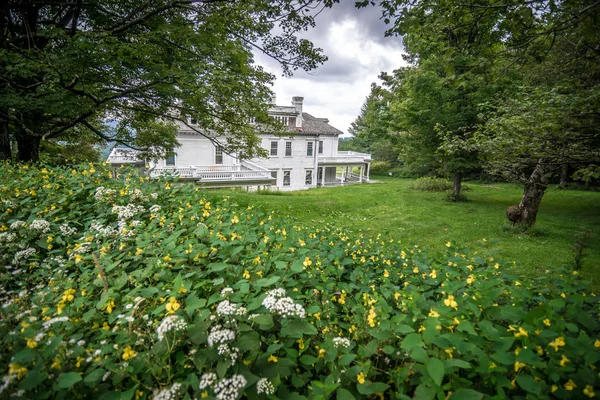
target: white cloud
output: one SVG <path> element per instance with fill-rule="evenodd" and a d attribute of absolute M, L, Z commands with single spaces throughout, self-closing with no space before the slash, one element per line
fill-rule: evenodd
<path fill-rule="evenodd" d="M 361 106 L 369 93 L 371 83 L 378 81 L 378 75 L 383 71 L 390 72 L 406 64 L 402 58 L 402 50 L 401 39 L 397 37 L 383 38 L 384 23 L 361 11 L 349 8 L 343 14 L 337 13 L 335 7 L 318 15 L 316 32 L 309 32 L 308 37 L 316 47 L 321 47 L 329 59 L 323 66 L 309 73 L 298 71 L 290 78 L 282 77 L 281 70 L 274 62 L 261 54 L 256 54 L 256 62 L 277 76 L 273 89 L 277 97 L 277 104 L 284 105 L 291 103 L 292 96 L 304 96 L 304 111 L 318 117 L 325 117 L 330 120 L 330 124 L 346 133 L 351 124 L 359 114 Z"/>

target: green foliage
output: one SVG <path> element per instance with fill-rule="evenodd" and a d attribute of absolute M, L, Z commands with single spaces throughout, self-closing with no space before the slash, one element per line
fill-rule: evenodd
<path fill-rule="evenodd" d="M 591 230 L 585 227 L 581 227 L 579 231 L 574 235 L 574 241 L 572 246 L 573 258 L 573 266 L 576 271 L 582 270 L 584 259 L 589 253 L 589 249 L 591 238 Z"/>
<path fill-rule="evenodd" d="M 408 186 L 409 189 L 416 190 L 427 191 L 440 192 L 444 192 L 452 189 L 452 182 L 446 179 L 433 177 L 422 177 L 424 178 L 419 178 L 411 182 Z"/>
<path fill-rule="evenodd" d="M 375 161 L 371 163 L 370 170 L 370 174 L 375 175 L 386 175 L 391 168 L 392 168 L 392 164 L 390 162 L 382 161 Z"/>
<path fill-rule="evenodd" d="M 155 181 L 124 171 L 118 181 L 105 166 L 82 165 L 76 168 L 43 168 L 2 165 L 0 255 L 7 266 L 0 274 L 2 292 L 0 357 L 6 367 L 4 393 L 20 392 L 25 397 L 49 397 L 146 398 L 161 391 L 192 398 L 214 397 L 219 387 L 228 386 L 232 398 L 276 392 L 279 398 L 367 398 L 379 394 L 387 398 L 459 398 L 549 396 L 551 392 L 563 397 L 588 395 L 599 387 L 598 302 L 578 276 L 564 271 L 554 279 L 543 275 L 526 281 L 514 275 L 511 266 L 448 243 L 444 253 L 428 254 L 417 246 L 406 248 L 395 240 L 320 224 L 314 227 L 280 219 L 275 213 L 235 205 L 228 197 L 209 201 L 199 188 L 167 180 Z"/>
<path fill-rule="evenodd" d="M 241 2 L 219 1 L 180 2 L 172 0 L 145 2 L 130 0 L 92 0 L 75 4 L 28 0 L 8 3 L 0 17 L 2 27 L 0 96 L 1 134 L 10 136 L 16 143 L 17 160 L 37 161 L 37 150 L 40 140 L 57 139 L 84 129 L 100 138 L 134 146 L 145 151 L 147 158 L 162 157 L 176 146 L 175 136 L 177 125 L 215 137 L 226 135 L 229 139 L 222 144 L 225 150 L 249 159 L 261 149 L 251 119 L 268 124 L 270 129 L 278 129 L 266 115 L 272 93 L 269 87 L 274 77 L 255 64 L 252 51 L 257 50 L 278 61 L 286 75 L 297 69 L 312 70 L 327 59 L 309 40 L 297 38 L 296 33 L 314 26 L 314 15 L 309 11 L 317 5 L 329 8 L 334 1 L 251 0 Z M 193 118 L 202 129 L 189 125 Z M 104 125 L 112 120 L 117 126 Z"/>

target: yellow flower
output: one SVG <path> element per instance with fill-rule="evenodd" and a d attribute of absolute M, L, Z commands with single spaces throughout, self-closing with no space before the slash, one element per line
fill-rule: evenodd
<path fill-rule="evenodd" d="M 522 368 L 526 366 L 526 363 L 518 362 L 517 360 L 514 365 L 514 371 L 517 372 Z"/>
<path fill-rule="evenodd" d="M 384 278 L 388 278 L 390 274 L 389 275 L 389 270 L 388 272 L 386 268 L 384 271 Z"/>
<path fill-rule="evenodd" d="M 577 387 L 575 383 L 571 380 L 573 379 L 569 379 L 569 380 L 564 386 L 567 391 L 571 391 L 576 387 Z"/>
<path fill-rule="evenodd" d="M 430 309 L 429 315 L 427 316 L 437 318 L 441 315 L 434 310 L 435 309 Z"/>
<path fill-rule="evenodd" d="M 106 304 L 106 310 L 109 314 L 112 313 L 113 309 L 114 309 L 115 305 L 114 299 L 109 299 Z"/>
<path fill-rule="evenodd" d="M 544 325 L 548 326 L 549 328 L 551 325 L 551 324 L 550 320 L 546 318 L 546 319 L 543 320 Z"/>
<path fill-rule="evenodd" d="M 551 389 L 551 393 L 554 393 L 557 389 L 558 391 L 558 386 L 556 385 L 552 385 Z"/>
<path fill-rule="evenodd" d="M 446 247 L 451 247 L 452 245 L 452 243 L 451 242 L 447 242 L 446 245 Z"/>
<path fill-rule="evenodd" d="M 519 337 L 523 336 L 528 337 L 528 333 L 524 328 L 520 327 L 519 326 L 519 330 L 514 335 L 515 337 Z"/>
<path fill-rule="evenodd" d="M 129 346 L 127 346 L 124 350 L 122 356 L 123 360 L 127 361 L 127 360 L 131 359 L 136 356 L 137 353 Z"/>
<path fill-rule="evenodd" d="M 136 390 L 135 395 L 135 400 L 138 400 L 143 396 L 144 392 L 140 390 Z"/>
<path fill-rule="evenodd" d="M 303 263 L 304 267 L 308 267 L 312 265 L 312 261 L 308 258 L 310 257 L 306 257 Z"/>
<path fill-rule="evenodd" d="M 558 348 L 562 346 L 565 346 L 564 338 L 562 337 L 557 337 L 554 341 L 550 342 L 549 345 L 550 347 L 554 348 L 555 351 L 558 351 Z"/>
<path fill-rule="evenodd" d="M 135 254 L 136 256 L 141 254 L 143 253 L 143 249 L 139 248 L 136 248 L 136 252 Z"/>
<path fill-rule="evenodd" d="M 278 357 L 274 356 L 275 355 L 270 355 L 268 358 L 268 362 L 270 362 L 277 363 L 278 361 Z"/>
<path fill-rule="evenodd" d="M 568 363 L 571 361 L 564 355 L 562 355 L 562 358 L 560 362 L 558 363 L 563 367 Z"/>
<path fill-rule="evenodd" d="M 429 275 L 430 277 L 434 279 L 437 278 L 437 274 L 435 270 L 433 270 Z"/>
<path fill-rule="evenodd" d="M 415 274 L 418 274 L 419 272 L 419 271 L 418 267 L 415 266 L 413 270 L 414 275 Z"/>
<path fill-rule="evenodd" d="M 165 307 L 168 312 L 168 314 L 173 314 L 180 308 L 180 304 L 175 297 L 171 297 Z"/>
<path fill-rule="evenodd" d="M 326 352 L 325 349 L 322 348 L 320 349 L 319 350 L 318 358 L 324 358 Z"/>
<path fill-rule="evenodd" d="M 595 397 L 595 393 L 593 389 L 593 386 L 587 384 L 583 391 L 583 393 L 587 396 L 591 398 Z"/>
<path fill-rule="evenodd" d="M 27 341 L 27 347 L 31 348 L 32 349 L 36 347 L 37 347 L 37 342 L 32 338 L 28 338 Z"/>
<path fill-rule="evenodd" d="M 239 221 L 239 219 L 237 215 L 235 215 L 234 218 L 231 219 L 231 223 L 234 224 L 238 223 Z"/>
<path fill-rule="evenodd" d="M 596 348 L 600 348 L 600 340 L 596 340 L 594 343 L 594 347 Z"/>
<path fill-rule="evenodd" d="M 453 357 L 453 349 L 451 348 L 444 350 L 446 354 L 447 354 L 450 359 L 454 358 Z"/>
<path fill-rule="evenodd" d="M 208 391 L 205 391 L 201 393 L 201 398 L 207 398 L 209 394 L 208 395 Z"/>
<path fill-rule="evenodd" d="M 456 311 L 457 309 L 457 303 L 454 299 L 454 297 L 453 295 L 449 295 L 447 299 L 444 300 L 444 304 L 449 307 L 454 308 Z"/>
<path fill-rule="evenodd" d="M 248 270 L 245 270 L 243 274 L 243 278 L 248 279 L 250 279 L 250 274 Z"/>
<path fill-rule="evenodd" d="M 170 254 L 167 254 L 164 258 L 163 256 L 163 260 L 168 262 L 172 260 L 172 257 L 171 259 Z"/>
<path fill-rule="evenodd" d="M 372 305 L 369 312 L 369 313 L 367 316 L 368 323 L 370 327 L 375 327 L 376 323 L 375 322 L 376 314 L 375 309 Z"/>
<path fill-rule="evenodd" d="M 475 280 L 475 279 L 474 275 L 469 275 L 469 276 L 466 281 L 467 284 L 472 284 Z"/>
<path fill-rule="evenodd" d="M 56 369 L 60 370 L 61 368 L 61 363 L 59 359 L 57 358 L 55 358 L 50 368 L 52 369 Z"/>
<path fill-rule="evenodd" d="M 26 367 L 20 367 L 22 366 L 18 363 L 12 363 L 10 364 L 9 365 L 9 375 L 13 375 L 16 374 L 18 379 L 20 379 L 24 376 L 25 376 L 28 370 Z"/>
<path fill-rule="evenodd" d="M 298 344 L 298 348 L 299 350 L 303 350 L 305 347 L 304 340 L 301 338 L 296 341 Z"/>
<path fill-rule="evenodd" d="M 357 376 L 357 382 L 360 384 L 364 384 L 365 382 L 365 376 L 364 372 L 361 371 Z"/>

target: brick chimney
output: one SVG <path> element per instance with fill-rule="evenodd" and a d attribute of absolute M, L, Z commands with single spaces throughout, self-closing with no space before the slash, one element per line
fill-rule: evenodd
<path fill-rule="evenodd" d="M 303 97 L 296 96 L 292 98 L 292 104 L 295 109 L 296 112 L 298 112 L 298 116 L 296 118 L 296 128 L 302 128 L 303 124 L 302 112 L 303 104 Z"/>

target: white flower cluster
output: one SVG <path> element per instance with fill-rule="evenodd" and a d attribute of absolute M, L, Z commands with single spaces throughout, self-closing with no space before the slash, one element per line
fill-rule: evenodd
<path fill-rule="evenodd" d="M 244 376 L 237 374 L 239 375 L 234 375 L 230 378 L 223 379 L 215 386 L 214 390 L 217 399 L 222 400 L 234 400 L 238 398 L 240 392 L 245 386 L 247 382 Z"/>
<path fill-rule="evenodd" d="M 2 380 L 3 380 L 2 384 L 0 386 L 0 394 L 9 387 L 11 383 L 17 378 L 17 374 L 9 374 L 11 375 L 7 375 L 3 376 Z"/>
<path fill-rule="evenodd" d="M 163 320 L 157 329 L 158 340 L 162 340 L 167 332 L 174 331 L 180 331 L 186 329 L 188 323 L 180 317 L 175 315 L 170 315 L 163 319 Z"/>
<path fill-rule="evenodd" d="M 114 189 L 106 189 L 105 187 L 101 186 L 96 189 L 94 196 L 97 201 L 109 200 L 116 192 Z"/>
<path fill-rule="evenodd" d="M 16 234 L 11 232 L 3 232 L 1 233 L 0 234 L 0 242 L 6 242 L 8 243 L 13 242 L 16 237 Z"/>
<path fill-rule="evenodd" d="M 62 316 L 64 317 L 55 317 L 43 323 L 43 327 L 46 331 L 51 326 L 56 323 L 61 322 L 65 322 L 69 320 L 70 319 L 66 316 Z"/>
<path fill-rule="evenodd" d="M 290 297 L 285 297 L 286 294 L 284 289 L 278 288 L 269 291 L 262 303 L 271 313 L 280 315 L 283 317 L 291 317 L 296 316 L 300 318 L 305 318 L 306 314 L 305 309 L 300 304 L 296 304 Z"/>
<path fill-rule="evenodd" d="M 148 199 L 140 189 L 135 188 L 135 189 L 129 191 L 130 200 L 134 200 L 133 201 L 137 200 L 148 201 Z"/>
<path fill-rule="evenodd" d="M 59 228 L 62 235 L 65 236 L 69 236 L 73 235 L 77 233 L 77 229 L 75 228 L 69 227 L 68 224 L 62 224 Z"/>
<path fill-rule="evenodd" d="M 31 256 L 36 253 L 36 249 L 32 248 L 29 248 L 16 252 L 13 259 L 12 264 L 17 265 L 26 260 Z"/>
<path fill-rule="evenodd" d="M 223 289 L 220 294 L 222 298 L 223 297 L 227 297 L 235 291 L 232 288 L 228 287 L 227 287 Z"/>
<path fill-rule="evenodd" d="M 202 390 L 212 386 L 217 382 L 217 376 L 216 374 L 211 372 L 212 373 L 207 373 L 203 374 L 200 378 L 200 383 L 199 388 Z"/>
<path fill-rule="evenodd" d="M 235 340 L 235 333 L 232 329 L 223 328 L 222 325 L 217 325 L 212 328 L 210 333 L 208 337 L 208 342 L 209 346 L 213 346 L 219 344 Z"/>
<path fill-rule="evenodd" d="M 230 360 L 232 365 L 236 363 L 239 358 L 240 352 L 239 348 L 235 347 L 230 347 L 228 343 L 223 343 L 218 346 L 218 353 L 219 355 L 228 357 Z"/>
<path fill-rule="evenodd" d="M 154 205 L 150 207 L 149 211 L 152 213 L 156 213 L 161 211 L 161 206 L 159 205 Z"/>
<path fill-rule="evenodd" d="M 272 382 L 271 382 L 266 378 L 262 378 L 257 382 L 256 387 L 257 393 L 260 394 L 271 395 L 275 393 L 275 388 Z"/>
<path fill-rule="evenodd" d="M 237 315 L 241 316 L 247 314 L 247 309 L 236 304 L 231 303 L 227 300 L 223 300 L 217 305 L 216 309 L 216 313 L 220 316 L 226 316 Z"/>
<path fill-rule="evenodd" d="M 98 222 L 93 222 L 90 227 L 90 230 L 98 232 L 99 233 L 95 236 L 101 235 L 99 236 L 114 236 L 119 232 L 113 228 L 109 226 L 104 226 Z"/>
<path fill-rule="evenodd" d="M 333 339 L 333 343 L 336 348 L 343 347 L 345 348 L 350 347 L 351 343 L 351 341 L 347 338 L 340 337 L 336 337 Z"/>
<path fill-rule="evenodd" d="M 131 204 L 125 205 L 127 206 L 123 206 L 113 205 L 112 212 L 118 215 L 118 218 L 124 220 L 133 218 L 136 214 L 144 212 L 145 208 L 143 206 Z"/>
<path fill-rule="evenodd" d="M 156 400 L 175 400 L 182 385 L 183 384 L 177 383 L 173 383 L 171 387 L 169 388 L 165 388 L 159 391 L 155 390 L 153 393 L 153 399 Z"/>
<path fill-rule="evenodd" d="M 18 220 L 11 223 L 10 228 L 12 230 L 18 230 L 26 226 L 26 224 L 24 221 Z"/>
<path fill-rule="evenodd" d="M 32 222 L 29 227 L 30 230 L 35 230 L 40 232 L 41 233 L 45 233 L 49 231 L 50 231 L 50 223 L 47 221 L 43 219 L 37 219 Z"/>

